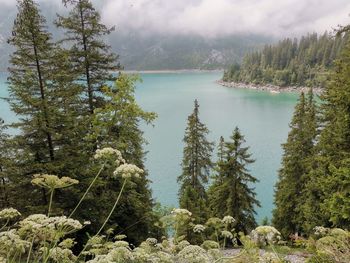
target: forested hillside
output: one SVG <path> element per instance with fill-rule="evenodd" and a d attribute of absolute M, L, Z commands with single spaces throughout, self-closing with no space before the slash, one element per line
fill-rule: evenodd
<path fill-rule="evenodd" d="M 258 84 L 273 84 L 279 86 L 296 86 L 319 87 L 324 87 L 326 81 L 328 77 L 327 73 L 331 66 L 334 60 L 340 53 L 348 36 L 344 35 L 334 36 L 327 32 L 319 36 L 316 33 L 301 37 L 300 40 L 287 38 L 276 45 L 266 45 L 263 50 L 250 53 L 245 56 L 241 65 L 237 64 L 232 65 L 224 74 L 223 80 L 229 82 L 240 82 Z"/>

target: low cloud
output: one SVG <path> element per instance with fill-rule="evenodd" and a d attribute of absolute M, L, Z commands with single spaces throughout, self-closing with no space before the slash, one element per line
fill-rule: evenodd
<path fill-rule="evenodd" d="M 279 37 L 286 36 L 297 36 L 310 32 L 323 32 L 337 27 L 338 24 L 349 24 L 350 0 L 227 0 L 92 0 L 101 13 L 103 22 L 111 26 L 116 26 L 119 32 L 177 34 L 195 34 L 208 37 L 223 36 L 240 33 L 249 33 L 271 35 Z M 63 12 L 62 0 L 37 0 L 43 9 L 50 9 L 47 13 Z M 9 9 L 15 9 L 16 0 L 0 0 L 0 6 Z"/>
<path fill-rule="evenodd" d="M 326 0 L 178 0 L 174 1 L 170 0 L 105 0 L 102 9 L 102 17 L 107 24 L 116 25 L 122 30 L 135 30 L 143 32 L 148 32 L 184 34 L 190 33 L 206 36 L 220 36 L 238 33 L 253 33 L 280 36 L 293 36 L 303 34 L 307 32 L 322 32 L 326 30 L 330 30 L 340 24 L 345 24 L 349 23 L 350 4 L 349 0 L 336 0 L 332 1 Z"/>

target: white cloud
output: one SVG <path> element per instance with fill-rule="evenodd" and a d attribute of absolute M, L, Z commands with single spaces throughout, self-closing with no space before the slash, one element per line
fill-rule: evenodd
<path fill-rule="evenodd" d="M 263 34 L 271 34 L 277 36 L 296 36 L 309 32 L 322 32 L 334 28 L 339 24 L 349 24 L 350 0 L 222 0 L 92 0 L 101 13 L 103 21 L 110 26 L 115 25 L 119 32 L 135 31 L 140 34 L 145 32 L 183 34 L 191 33 L 206 36 L 220 36 L 243 32 Z M 50 13 L 63 12 L 62 0 L 37 0 L 43 9 L 51 9 Z M 0 0 L 0 6 L 7 8 L 14 8 L 17 0 Z"/>
<path fill-rule="evenodd" d="M 224 35 L 245 32 L 271 34 L 279 36 L 284 35 L 299 35 L 303 33 L 316 31 L 321 32 L 331 29 L 339 24 L 347 24 L 350 20 L 348 16 L 350 12 L 350 2 L 345 0 L 223 0 L 119 0 L 105 0 L 102 9 L 102 16 L 105 22 L 111 25 L 115 25 L 123 30 L 133 30 L 157 32 L 184 33 L 194 33 L 209 36 Z"/>

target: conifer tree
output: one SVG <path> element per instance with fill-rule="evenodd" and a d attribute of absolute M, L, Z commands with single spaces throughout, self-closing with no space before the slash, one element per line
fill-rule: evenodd
<path fill-rule="evenodd" d="M 67 17 L 59 16 L 55 24 L 60 28 L 65 29 L 65 37 L 61 42 L 71 46 L 69 50 L 69 54 L 74 72 L 82 86 L 84 91 L 84 95 L 87 99 L 84 103 L 86 107 L 86 112 L 92 116 L 95 108 L 100 107 L 104 99 L 101 95 L 101 88 L 109 81 L 114 81 L 115 79 L 112 72 L 117 70 L 121 67 L 117 62 L 118 56 L 110 52 L 110 47 L 104 41 L 104 36 L 109 35 L 114 29 L 108 28 L 100 22 L 101 20 L 100 14 L 94 8 L 90 0 L 63 0 L 64 4 L 74 6 Z"/>
<path fill-rule="evenodd" d="M 183 152 L 182 169 L 182 173 L 178 178 L 178 182 L 180 183 L 179 198 L 180 207 L 191 211 L 197 223 L 201 223 L 205 221 L 207 216 L 207 196 L 205 186 L 208 182 L 210 170 L 212 168 L 211 155 L 213 148 L 213 143 L 208 141 L 207 136 L 209 132 L 208 128 L 199 120 L 199 105 L 197 100 L 195 100 L 193 113 L 188 118 L 184 139 L 185 146 Z"/>
<path fill-rule="evenodd" d="M 53 71 L 52 58 L 54 51 L 50 33 L 47 31 L 45 18 L 41 15 L 37 5 L 31 0 L 18 0 L 18 13 L 14 23 L 12 35 L 8 41 L 13 47 L 14 51 L 10 58 L 9 77 L 9 96 L 8 101 L 13 112 L 19 115 L 19 120 L 11 126 L 21 131 L 14 139 L 12 143 L 14 150 L 12 156 L 17 168 L 10 173 L 8 187 L 14 191 L 11 195 L 16 196 L 12 205 L 22 209 L 24 213 L 32 207 L 37 209 L 47 201 L 45 191 L 39 192 L 31 187 L 30 181 L 33 174 L 42 172 L 55 173 L 58 166 L 56 166 L 58 145 L 56 144 L 57 134 L 56 129 L 58 125 L 56 121 L 59 103 L 54 93 L 52 73 Z M 33 192 L 26 196 L 25 192 Z"/>
<path fill-rule="evenodd" d="M 12 169 L 7 171 L 8 181 L 8 189 L 11 193 L 11 205 L 22 209 L 23 213 L 29 212 L 33 209 L 40 213 L 40 206 L 47 202 L 47 193 L 43 190 L 33 189 L 30 182 L 32 175 L 36 173 L 46 173 L 62 175 L 79 176 L 77 172 L 82 170 L 81 162 L 82 158 L 79 148 L 80 134 L 78 130 L 79 117 L 80 89 L 78 85 L 74 84 L 75 79 L 71 78 L 67 55 L 52 42 L 51 35 L 47 30 L 45 18 L 41 14 L 38 5 L 32 0 L 19 0 L 18 5 L 18 14 L 14 23 L 12 35 L 8 42 L 14 47 L 14 51 L 10 58 L 9 77 L 9 102 L 12 110 L 19 116 L 19 120 L 10 126 L 19 129 L 20 133 L 7 142 L 7 148 L 12 153 L 7 155 L 12 157 Z M 61 200 L 60 204 L 68 205 L 75 200 L 71 194 L 65 199 L 57 193 Z M 26 195 L 27 191 L 34 194 Z"/>
<path fill-rule="evenodd" d="M 222 155 L 223 159 L 218 161 L 217 166 L 217 174 L 212 185 L 209 189 L 209 202 L 212 214 L 217 217 L 222 217 L 229 215 L 235 218 L 237 223 L 235 227 L 237 231 L 243 231 L 246 233 L 257 225 L 254 217 L 255 213 L 255 207 L 260 206 L 259 201 L 255 198 L 256 194 L 250 185 L 258 181 L 255 177 L 250 174 L 247 165 L 254 163 L 249 152 L 249 147 L 244 147 L 245 140 L 237 126 L 230 137 L 231 141 L 224 142 L 224 148 L 222 153 L 219 152 L 219 156 Z"/>
<path fill-rule="evenodd" d="M 350 45 L 348 41 L 339 60 L 335 63 L 335 67 L 331 76 L 331 80 L 328 84 L 322 96 L 322 126 L 324 127 L 321 132 L 319 142 L 317 146 L 318 151 L 314 163 L 312 170 L 310 171 L 309 180 L 307 186 L 307 197 L 302 206 L 302 210 L 305 218 L 304 222 L 305 226 L 309 231 L 316 225 L 334 226 L 344 228 L 350 227 L 349 212 L 350 208 L 349 183 L 348 175 L 350 154 L 350 97 L 349 93 L 350 83 Z"/>
<path fill-rule="evenodd" d="M 313 99 L 313 93 L 311 89 L 307 99 L 302 92 L 296 107 L 290 126 L 291 130 L 288 136 L 287 142 L 283 145 L 284 153 L 282 161 L 282 167 L 279 172 L 279 180 L 276 185 L 275 198 L 276 209 L 274 211 L 273 223 L 285 236 L 302 231 L 302 216 L 299 206 L 303 198 L 304 191 L 307 180 L 307 174 L 310 168 L 310 162 L 314 152 L 314 143 L 316 138 L 317 130 L 315 103 Z"/>

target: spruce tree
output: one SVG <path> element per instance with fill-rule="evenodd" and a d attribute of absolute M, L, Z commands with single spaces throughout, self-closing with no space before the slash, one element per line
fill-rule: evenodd
<path fill-rule="evenodd" d="M 82 164 L 86 163 L 86 159 L 82 158 L 80 128 L 79 108 L 81 91 L 79 85 L 74 83 L 75 79 L 71 77 L 71 69 L 67 54 L 52 43 L 51 35 L 47 30 L 45 18 L 40 14 L 39 6 L 33 0 L 20 0 L 18 4 L 18 14 L 14 23 L 12 35 L 8 42 L 14 47 L 14 51 L 10 58 L 9 77 L 9 101 L 11 108 L 20 118 L 10 126 L 18 129 L 19 133 L 12 138 L 7 140 L 7 149 L 12 153 L 6 155 L 11 157 L 12 163 L 11 169 L 7 169 L 7 189 L 11 192 L 10 197 L 11 205 L 20 209 L 23 213 L 36 212 L 42 212 L 40 207 L 47 202 L 47 192 L 33 188 L 30 182 L 34 173 L 46 173 L 64 176 L 79 177 L 83 171 Z M 72 206 L 75 200 L 72 189 L 64 198 L 58 191 L 56 196 L 60 201 L 58 206 L 62 208 Z"/>
<path fill-rule="evenodd" d="M 301 206 L 305 216 L 304 224 L 309 231 L 316 225 L 334 226 L 344 228 L 350 227 L 349 212 L 350 207 L 349 202 L 349 182 L 347 172 L 349 170 L 350 148 L 350 96 L 349 92 L 350 84 L 350 45 L 348 41 L 339 60 L 335 63 L 335 67 L 331 76 L 331 80 L 328 84 L 322 96 L 322 126 L 324 127 L 321 132 L 319 142 L 317 146 L 318 152 L 312 169 L 309 176 L 309 181 L 307 185 L 307 190 L 308 196 Z"/>
<path fill-rule="evenodd" d="M 302 231 L 302 216 L 299 206 L 303 198 L 304 191 L 307 180 L 307 174 L 310 168 L 310 162 L 314 152 L 314 142 L 317 134 L 316 113 L 312 90 L 310 90 L 307 99 L 302 92 L 296 107 L 290 126 L 290 130 L 287 141 L 283 146 L 284 153 L 282 161 L 282 167 L 279 172 L 279 179 L 276 185 L 275 196 L 275 203 L 276 207 L 273 213 L 273 224 L 286 236 L 293 233 Z"/>
<path fill-rule="evenodd" d="M 179 203 L 181 208 L 184 208 L 192 212 L 194 219 L 199 223 L 204 223 L 208 215 L 207 214 L 207 196 L 205 187 L 208 182 L 210 171 L 212 167 L 211 156 L 213 149 L 213 143 L 208 141 L 207 136 L 209 131 L 205 124 L 202 123 L 199 118 L 199 105 L 197 100 L 195 100 L 193 113 L 188 117 L 186 130 L 183 140 L 185 144 L 183 152 L 182 169 L 182 173 L 178 178 L 178 182 L 180 183 L 179 198 Z"/>
<path fill-rule="evenodd" d="M 218 161 L 217 166 L 217 174 L 212 185 L 209 189 L 209 203 L 213 217 L 223 217 L 229 215 L 235 218 L 237 223 L 235 229 L 246 233 L 257 225 L 254 216 L 256 213 L 255 208 L 260 206 L 259 202 L 256 198 L 256 194 L 251 184 L 256 183 L 258 180 L 253 176 L 249 172 L 247 165 L 254 163 L 249 152 L 249 147 L 244 147 L 245 140 L 237 126 L 230 137 L 231 141 L 225 141 L 223 152 L 219 152 L 219 156 L 223 155 L 223 159 Z"/>
<path fill-rule="evenodd" d="M 64 4 L 74 6 L 67 17 L 59 15 L 55 25 L 65 30 L 65 38 L 60 42 L 70 46 L 69 55 L 71 62 L 71 66 L 74 70 L 76 76 L 84 91 L 84 97 L 87 98 L 84 102 L 86 112 L 92 116 L 94 109 L 103 104 L 103 97 L 101 93 L 101 88 L 109 81 L 116 80 L 112 73 L 121 68 L 117 61 L 118 57 L 114 53 L 110 52 L 110 46 L 104 42 L 104 37 L 110 34 L 114 28 L 108 28 L 100 22 L 101 20 L 100 14 L 94 8 L 90 0 L 63 0 Z"/>
<path fill-rule="evenodd" d="M 55 48 L 51 40 L 51 34 L 47 31 L 45 18 L 40 13 L 38 6 L 31 0 L 18 0 L 18 13 L 14 23 L 12 35 L 8 41 L 13 47 L 14 51 L 10 58 L 9 75 L 8 79 L 9 87 L 9 96 L 8 101 L 12 110 L 19 116 L 18 121 L 10 126 L 19 129 L 20 133 L 16 135 L 12 143 L 14 150 L 12 156 L 17 168 L 8 174 L 9 178 L 8 188 L 13 191 L 11 195 L 16 196 L 12 205 L 22 209 L 23 214 L 32 208 L 40 212 L 40 206 L 47 202 L 46 193 L 32 188 L 30 182 L 32 175 L 36 173 L 57 173 L 57 157 L 58 145 L 56 140 L 59 135 L 56 130 L 58 123 L 56 122 L 59 110 L 59 102 L 54 91 L 53 80 L 53 56 Z"/>

